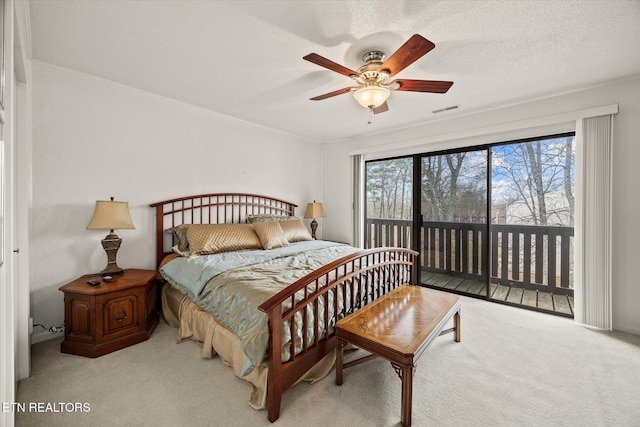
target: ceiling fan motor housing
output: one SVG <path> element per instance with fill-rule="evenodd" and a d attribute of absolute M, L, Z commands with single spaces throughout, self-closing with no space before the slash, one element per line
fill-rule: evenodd
<path fill-rule="evenodd" d="M 382 72 L 378 71 L 380 66 L 381 66 L 386 58 L 386 54 L 380 51 L 370 51 L 363 54 L 362 59 L 365 63 L 363 66 L 359 67 L 357 71 L 358 75 L 354 75 L 351 77 L 363 87 L 375 85 L 378 86 L 384 86 L 392 90 L 396 87 L 388 87 L 389 81 L 389 73 L 385 71 Z"/>
<path fill-rule="evenodd" d="M 362 57 L 362 61 L 366 64 L 373 62 L 377 62 L 380 66 L 383 63 L 386 58 L 386 54 L 380 51 L 373 50 L 375 51 L 370 51 L 365 53 Z"/>

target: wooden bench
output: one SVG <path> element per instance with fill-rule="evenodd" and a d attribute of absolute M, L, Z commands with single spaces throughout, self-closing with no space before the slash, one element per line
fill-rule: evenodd
<path fill-rule="evenodd" d="M 336 329 L 337 346 L 336 351 L 336 384 L 341 385 L 343 381 L 343 369 L 377 357 L 381 357 L 390 361 L 402 382 L 401 422 L 404 427 L 411 425 L 413 374 L 418 360 L 437 336 L 453 331 L 455 341 L 460 342 L 460 296 L 417 286 L 405 285 L 397 288 L 337 322 Z M 343 364 L 343 349 L 348 342 L 371 353 L 371 355 Z M 443 329 L 453 317 L 455 326 L 447 330 Z"/>

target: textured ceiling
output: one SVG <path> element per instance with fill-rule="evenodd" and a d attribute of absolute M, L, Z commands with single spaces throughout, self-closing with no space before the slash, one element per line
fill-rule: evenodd
<path fill-rule="evenodd" d="M 34 58 L 196 105 L 226 115 L 323 142 L 329 142 L 391 130 L 557 94 L 640 74 L 640 1 L 533 0 L 491 1 L 367 1 L 292 1 L 56 0 L 30 0 Z M 352 85 L 351 79 L 301 59 L 312 51 L 352 69 L 358 69 L 363 52 L 375 49 L 391 54 L 416 32 L 435 43 L 435 49 L 398 74 L 396 78 L 446 80 L 456 82 L 447 94 L 393 92 L 388 102 L 391 111 L 376 115 L 372 124 L 367 124 L 368 111 L 358 105 L 350 93 L 319 101 L 309 101 L 311 97 Z M 459 109 L 437 114 L 431 111 L 459 104 Z"/>

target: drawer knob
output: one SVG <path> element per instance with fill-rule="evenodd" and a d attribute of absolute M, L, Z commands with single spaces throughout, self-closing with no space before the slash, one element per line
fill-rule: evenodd
<path fill-rule="evenodd" d="M 127 314 L 123 307 L 121 306 L 119 309 L 119 310 L 114 317 L 117 322 L 122 322 L 128 318 Z"/>

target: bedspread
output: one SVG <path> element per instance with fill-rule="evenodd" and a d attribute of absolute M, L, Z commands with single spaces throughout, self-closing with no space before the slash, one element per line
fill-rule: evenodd
<path fill-rule="evenodd" d="M 191 268 L 185 266 L 189 263 L 179 259 L 170 262 L 161 269 L 161 273 L 169 282 L 189 295 L 195 304 L 214 315 L 217 320 L 239 337 L 243 350 L 247 357 L 245 364 L 242 368 L 242 375 L 246 375 L 258 366 L 265 365 L 268 348 L 268 316 L 257 308 L 265 301 L 292 283 L 324 265 L 359 250 L 347 245 L 316 241 L 316 249 L 304 250 L 291 250 L 289 255 L 270 251 L 261 251 L 261 256 L 270 253 L 265 259 L 257 259 L 246 252 L 236 253 L 242 256 L 234 256 L 234 261 L 220 271 L 220 264 L 215 262 L 216 256 L 210 256 L 214 261 L 200 260 L 194 263 L 194 270 L 187 273 L 185 277 L 198 277 L 203 284 L 182 283 L 175 277 L 176 261 L 182 263 L 179 268 Z M 291 340 L 289 328 L 284 328 L 283 333 L 283 361 L 289 358 L 287 343 Z M 301 331 L 296 331 L 295 346 L 300 347 Z M 207 273 L 198 273 L 195 269 L 203 270 L 202 264 L 207 264 Z M 236 261 L 244 259 L 249 265 Z M 295 322 L 299 325 L 303 322 Z"/>

